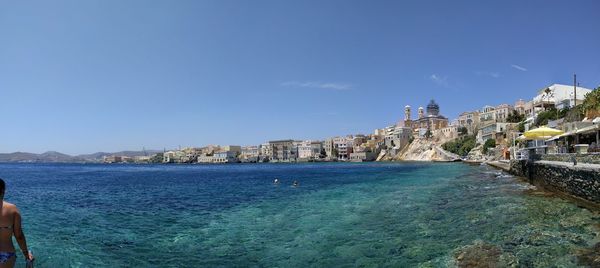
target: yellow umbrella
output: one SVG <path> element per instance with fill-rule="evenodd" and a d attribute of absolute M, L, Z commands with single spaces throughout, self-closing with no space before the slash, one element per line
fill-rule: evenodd
<path fill-rule="evenodd" d="M 554 136 L 563 134 L 564 132 L 560 130 L 555 129 L 546 127 L 542 127 L 534 129 L 524 132 L 524 136 L 530 139 L 547 139 Z"/>

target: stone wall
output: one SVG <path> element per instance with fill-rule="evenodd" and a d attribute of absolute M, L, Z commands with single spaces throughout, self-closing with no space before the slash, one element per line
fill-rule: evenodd
<path fill-rule="evenodd" d="M 577 160 L 578 163 L 583 163 L 600 164 L 600 154 L 596 153 L 590 154 L 576 154 L 570 153 L 572 154 L 551 154 L 537 155 L 536 154 L 535 159 L 541 160 L 552 161 L 556 161 L 567 162 L 572 163 L 572 159 L 574 155 L 575 156 Z"/>
<path fill-rule="evenodd" d="M 511 160 L 510 165 L 511 167 L 510 172 L 515 175 L 528 178 L 530 182 L 536 185 L 540 185 L 545 188 L 553 191 L 557 191 L 563 193 L 600 205 L 600 170 L 592 168 L 580 167 L 565 163 L 553 164 L 534 162 L 523 160 Z"/>

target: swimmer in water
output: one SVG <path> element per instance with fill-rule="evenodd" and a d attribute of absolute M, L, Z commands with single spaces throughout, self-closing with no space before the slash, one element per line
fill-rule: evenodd
<path fill-rule="evenodd" d="M 279 184 L 280 182 L 278 178 L 275 178 L 273 182 L 273 184 Z"/>
<path fill-rule="evenodd" d="M 298 181 L 294 180 L 296 181 L 294 181 L 292 186 L 294 187 L 298 187 L 299 185 Z"/>

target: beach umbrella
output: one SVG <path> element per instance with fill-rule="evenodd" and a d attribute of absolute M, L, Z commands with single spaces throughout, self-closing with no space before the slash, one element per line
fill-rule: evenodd
<path fill-rule="evenodd" d="M 525 132 L 523 135 L 529 139 L 546 139 L 555 136 L 560 135 L 564 133 L 563 131 L 547 127 L 542 127 L 534 129 Z"/>
<path fill-rule="evenodd" d="M 529 139 L 523 135 L 521 135 L 517 137 L 516 140 L 522 141 L 527 140 Z"/>

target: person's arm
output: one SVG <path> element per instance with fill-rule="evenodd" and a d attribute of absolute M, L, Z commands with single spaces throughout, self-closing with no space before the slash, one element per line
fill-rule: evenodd
<path fill-rule="evenodd" d="M 32 260 L 33 258 L 28 249 L 25 236 L 22 229 L 21 222 L 21 217 L 20 213 L 16 207 L 15 208 L 14 220 L 13 227 L 13 232 L 18 244 L 21 249 L 26 260 Z"/>

